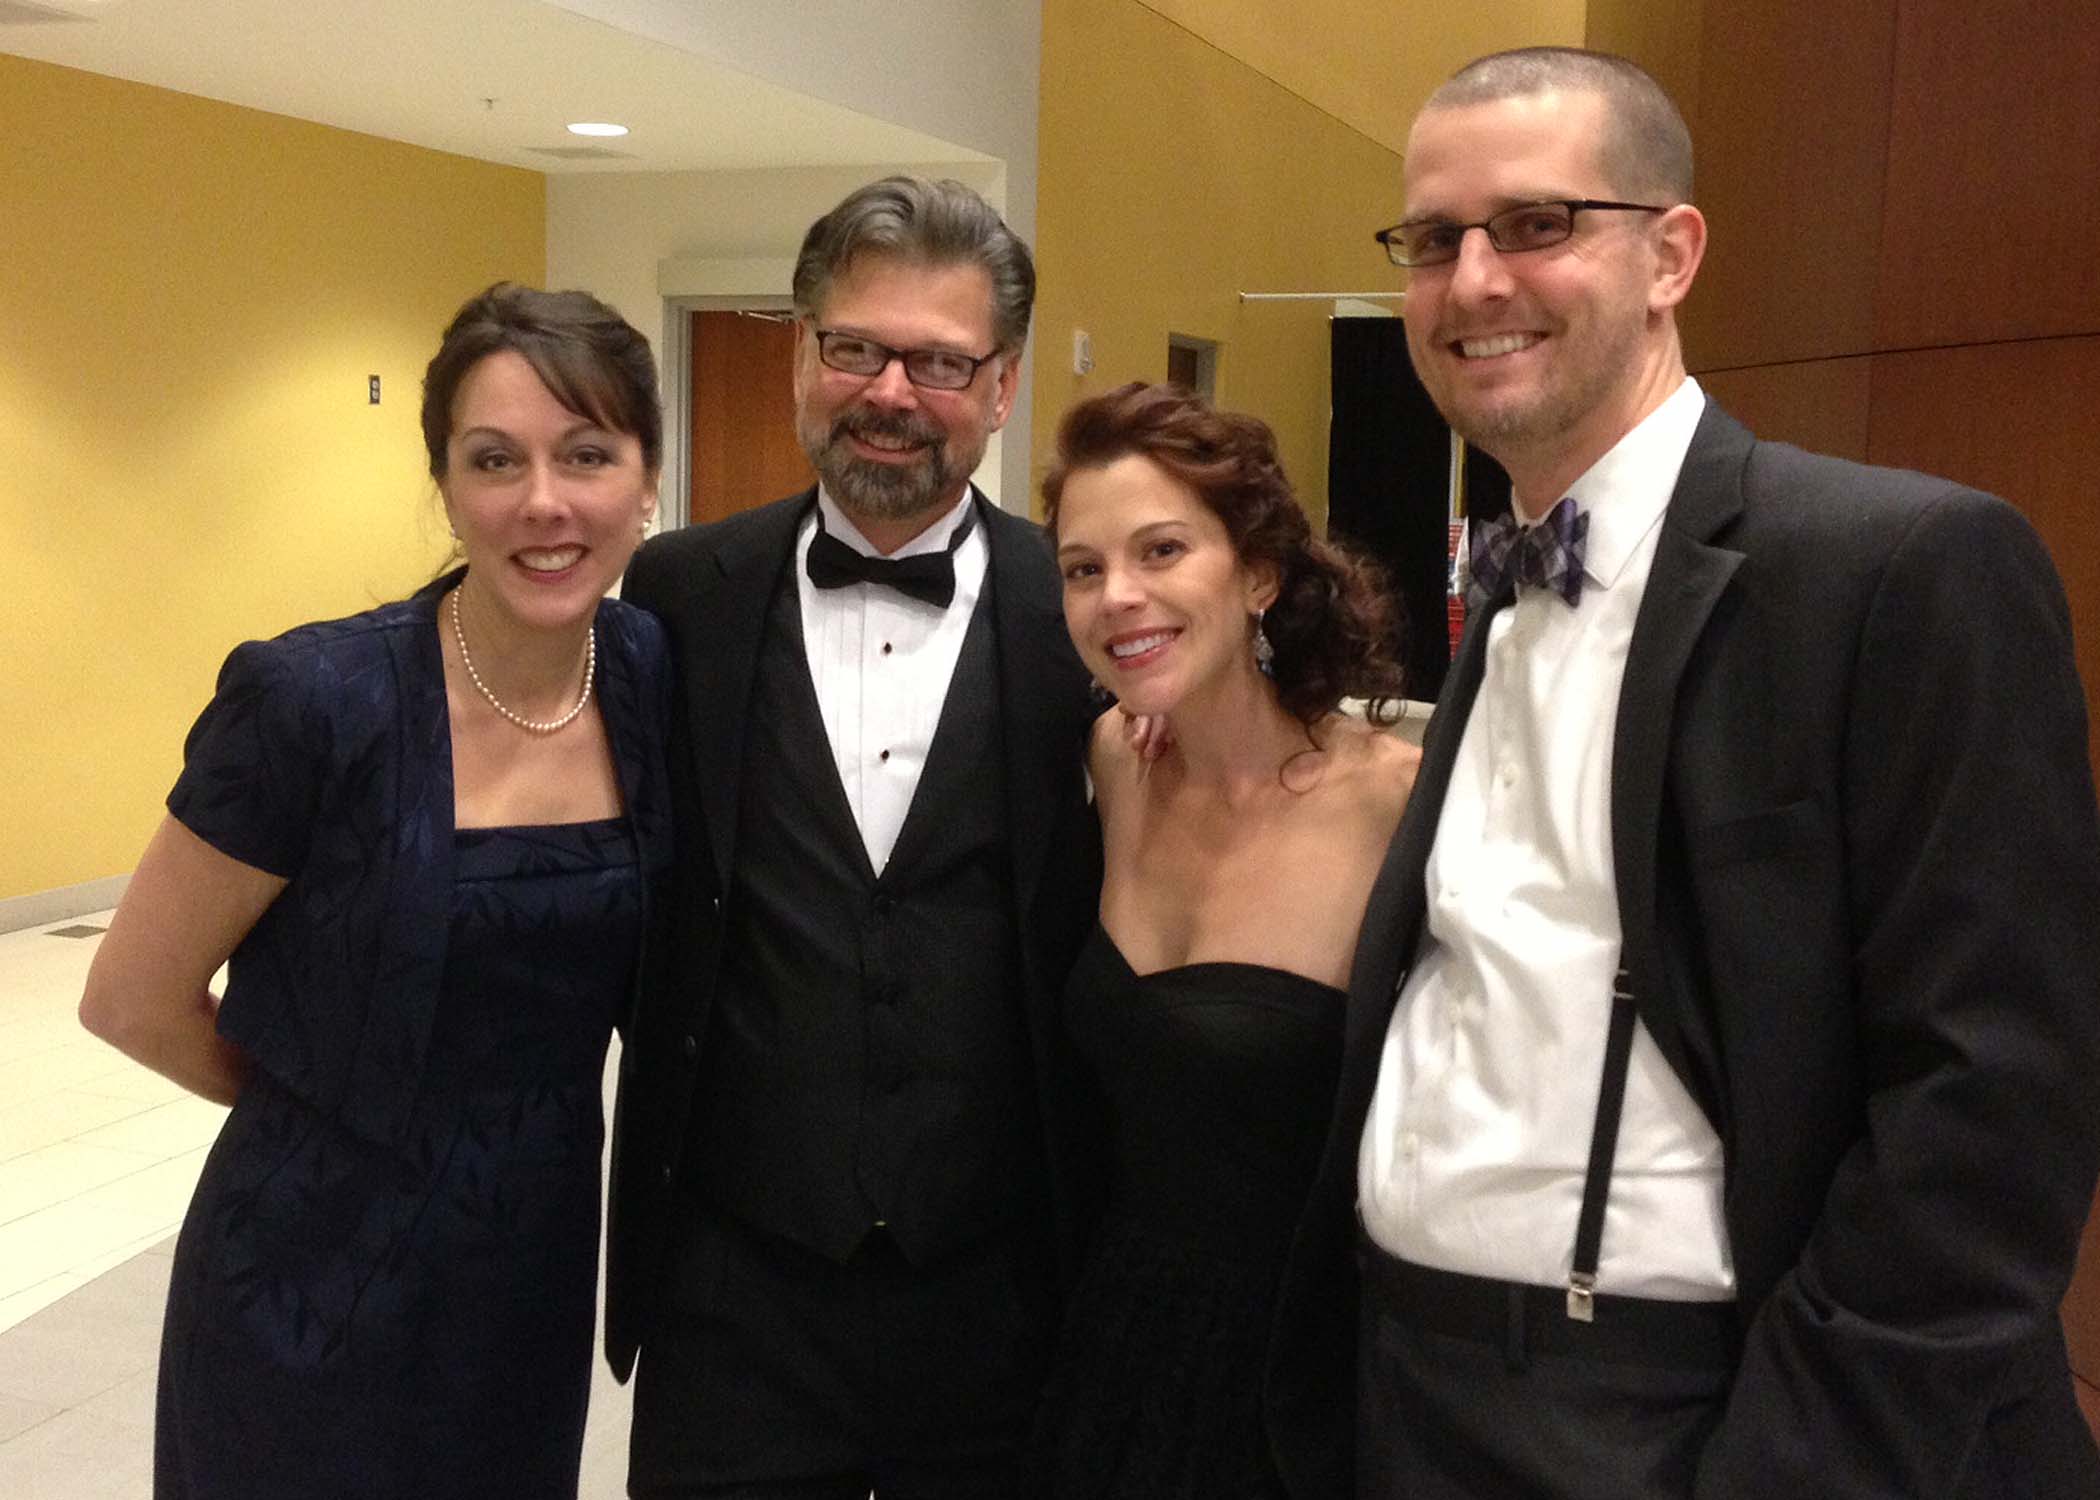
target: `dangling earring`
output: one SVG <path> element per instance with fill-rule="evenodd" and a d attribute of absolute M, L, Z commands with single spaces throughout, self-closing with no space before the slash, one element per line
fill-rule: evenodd
<path fill-rule="evenodd" d="M 1262 675 L 1274 679 L 1274 649 L 1264 629 L 1265 611 L 1257 611 L 1253 645 L 1255 662 Z"/>

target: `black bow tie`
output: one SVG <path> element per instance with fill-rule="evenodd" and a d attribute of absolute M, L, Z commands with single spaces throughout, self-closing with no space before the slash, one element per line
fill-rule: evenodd
<path fill-rule="evenodd" d="M 821 510 L 805 563 L 807 575 L 818 589 L 833 589 L 866 582 L 885 587 L 943 609 L 953 600 L 955 585 L 953 555 L 975 524 L 975 505 L 968 507 L 944 550 L 894 558 L 863 554 L 828 533 L 824 528 Z"/>

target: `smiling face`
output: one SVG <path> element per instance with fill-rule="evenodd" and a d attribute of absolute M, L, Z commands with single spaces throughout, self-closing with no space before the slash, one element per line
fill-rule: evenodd
<path fill-rule="evenodd" d="M 1066 622 L 1073 642 L 1092 674 L 1133 714 L 1165 714 L 1233 679 L 1258 678 L 1251 645 L 1256 619 L 1276 595 L 1271 571 L 1242 565 L 1224 523 L 1193 489 L 1143 454 L 1126 454 L 1103 466 L 1074 469 L 1064 481 L 1056 523 Z"/>
<path fill-rule="evenodd" d="M 994 349 L 992 287 L 989 273 L 974 263 L 930 265 L 891 256 L 863 253 L 834 278 L 814 319 L 799 328 L 794 384 L 798 438 L 832 498 L 855 520 L 932 520 L 955 504 L 983 456 L 991 433 L 1003 425 L 1013 402 L 1019 371 L 1014 355 L 995 356 L 960 391 L 934 390 L 913 386 L 896 359 L 873 377 L 848 374 L 825 366 L 818 357 L 815 328 L 851 332 L 898 350 L 941 349 L 978 359 Z"/>
<path fill-rule="evenodd" d="M 1510 467 L 1523 497 L 1528 474 L 1549 488 L 1577 477 L 1674 389 L 1683 375 L 1671 310 L 1688 289 L 1704 236 L 1696 210 L 1681 204 L 1663 216 L 1605 211 L 1579 212 L 1571 239 L 1544 249 L 1511 254 L 1495 251 L 1483 230 L 1466 232 L 1457 260 L 1411 272 L 1404 318 L 1414 367 L 1439 409 L 1457 432 Z M 1598 93 L 1557 91 L 1426 110 L 1416 121 L 1408 144 L 1406 219 L 1472 223 L 1520 203 L 1628 197 L 1601 166 L 1606 103 Z"/>
<path fill-rule="evenodd" d="M 561 405 L 522 355 L 504 349 L 480 359 L 462 379 L 454 400 L 441 494 L 468 561 L 477 609 L 504 616 L 512 626 L 527 629 L 570 629 L 587 620 L 624 571 L 656 502 L 656 475 L 645 467 L 638 437 L 605 429 Z"/>

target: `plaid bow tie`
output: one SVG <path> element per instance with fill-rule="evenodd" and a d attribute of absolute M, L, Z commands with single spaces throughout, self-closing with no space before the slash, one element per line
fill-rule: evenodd
<path fill-rule="evenodd" d="M 824 530 L 821 511 L 804 566 L 813 584 L 820 589 L 835 589 L 863 582 L 889 588 L 945 610 L 955 593 L 954 553 L 974 526 L 974 506 L 966 510 L 943 551 L 896 558 L 872 556 L 858 552 Z"/>
<path fill-rule="evenodd" d="M 1513 576 L 1518 589 L 1543 588 L 1559 595 L 1571 607 L 1578 605 L 1583 585 L 1583 559 L 1589 519 L 1571 497 L 1560 500 L 1537 525 L 1521 527 L 1512 512 L 1484 525 L 1469 527 L 1467 608 L 1477 610 L 1497 595 L 1505 580 Z"/>

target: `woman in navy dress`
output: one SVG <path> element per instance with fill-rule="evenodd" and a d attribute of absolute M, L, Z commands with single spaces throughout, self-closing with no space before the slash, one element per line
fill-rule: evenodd
<path fill-rule="evenodd" d="M 173 1265 L 158 1388 L 155 1493 L 163 1500 L 575 1495 L 591 1366 L 605 1047 L 633 987 L 651 877 L 670 860 L 663 735 L 669 690 L 664 639 L 653 618 L 607 599 L 652 515 L 661 453 L 661 409 L 647 340 L 596 298 L 499 284 L 462 308 L 426 373 L 422 423 L 429 463 L 466 564 L 406 601 L 235 649 L 186 745 L 185 765 L 94 962 L 80 1010 L 90 1030 L 203 1096 L 232 1104 L 184 1222 Z M 205 986 L 230 961 L 223 1003 Z"/>
<path fill-rule="evenodd" d="M 1365 567 L 1310 535 L 1265 425 L 1170 387 L 1130 385 L 1078 405 L 1065 417 L 1045 493 L 1064 584 L 1066 623 L 1082 657 L 1127 713 L 1166 731 L 1156 759 L 1127 734 L 1125 713 L 1102 717 L 1089 753 L 1106 854 L 1099 925 L 1070 976 L 1064 1020 L 1106 1103 L 1110 1170 L 1106 1211 L 1071 1297 L 1038 1432 L 1043 1492 L 1060 1500 L 1247 1500 L 1347 1493 L 1286 1480 L 1273 1458 L 1283 1426 L 1306 1415 L 1277 1409 L 1265 1386 L 1276 1290 L 1325 1140 L 1339 1073 L 1346 982 L 1367 897 L 1413 782 L 1418 755 L 1411 745 L 1337 709 L 1344 697 L 1397 694 L 1387 606 Z M 1351 1412 L 1312 1414 L 1346 1443 Z"/>

